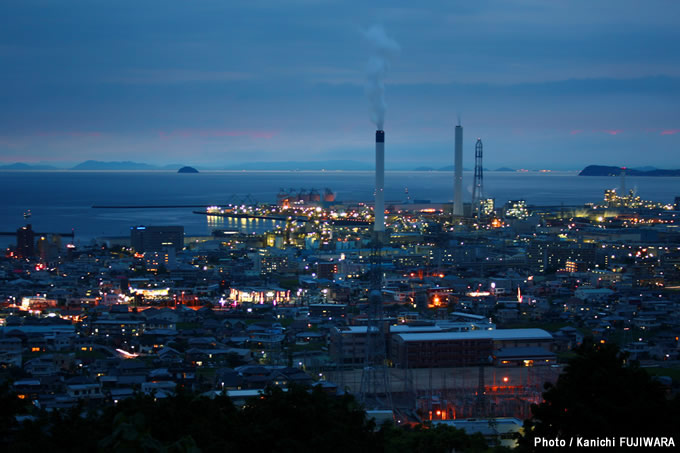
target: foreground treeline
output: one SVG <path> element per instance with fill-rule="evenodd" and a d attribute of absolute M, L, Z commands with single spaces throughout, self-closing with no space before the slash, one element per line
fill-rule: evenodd
<path fill-rule="evenodd" d="M 16 398 L 6 393 L 1 401 L 2 421 L 0 451 L 47 451 L 186 452 L 361 452 L 365 451 L 410 452 L 491 451 L 481 435 L 467 435 L 461 430 L 449 427 L 425 428 L 405 428 L 388 425 L 377 428 L 352 396 L 329 396 L 319 388 L 309 389 L 293 387 L 287 392 L 274 388 L 267 389 L 261 398 L 254 399 L 243 409 L 236 408 L 228 398 L 221 396 L 211 399 L 181 392 L 175 396 L 155 401 L 151 396 L 141 396 L 122 401 L 115 406 L 94 413 L 78 408 L 69 411 L 38 414 L 36 419 L 19 424 L 14 421 L 14 415 L 22 410 Z"/>
<path fill-rule="evenodd" d="M 574 447 L 578 441 L 608 438 L 615 442 L 613 447 L 622 447 L 620 437 L 635 438 L 645 437 L 656 439 L 672 437 L 676 447 L 680 442 L 680 396 L 676 381 L 672 387 L 663 385 L 652 377 L 636 362 L 629 361 L 626 354 L 620 351 L 616 345 L 595 343 L 589 337 L 574 352 L 576 353 L 554 385 L 547 384 L 541 404 L 532 406 L 532 418 L 524 422 L 524 434 L 519 440 L 519 451 L 566 451 L 563 446 L 547 447 L 548 440 L 563 441 L 568 445 L 571 440 Z"/>
<path fill-rule="evenodd" d="M 0 451 L 77 452 L 81 451 L 154 452 L 351 452 L 484 452 L 505 450 L 489 448 L 482 435 L 467 435 L 461 430 L 446 426 L 429 427 L 375 426 L 352 395 L 332 396 L 317 388 L 291 387 L 287 393 L 277 388 L 267 388 L 261 397 L 251 400 L 245 408 L 236 408 L 226 396 L 218 396 L 213 399 L 183 392 L 172 397 L 156 400 L 149 396 L 138 396 L 104 409 L 89 412 L 84 406 L 61 412 L 37 412 L 9 391 L 6 385 L 0 389 Z M 526 421 L 523 435 L 519 440 L 519 451 L 553 451 L 535 440 L 583 438 L 590 439 L 619 436 L 674 436 L 675 447 L 680 444 L 677 432 L 680 415 L 680 401 L 675 388 L 661 385 L 612 345 L 603 345 L 585 341 L 554 386 L 547 387 L 541 404 L 532 407 L 533 417 Z M 30 411 L 33 417 L 22 423 L 16 418 Z"/>

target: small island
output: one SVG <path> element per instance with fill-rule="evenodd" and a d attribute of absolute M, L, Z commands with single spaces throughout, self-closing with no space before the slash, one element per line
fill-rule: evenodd
<path fill-rule="evenodd" d="M 674 170 L 656 169 L 644 171 L 645 170 L 634 169 L 622 167 L 593 165 L 589 165 L 582 170 L 579 174 L 579 176 L 619 176 L 625 168 L 626 176 L 673 176 L 675 177 L 680 176 L 680 170 Z"/>
<path fill-rule="evenodd" d="M 178 170 L 178 173 L 199 173 L 199 171 L 193 167 L 188 166 L 184 166 Z"/>

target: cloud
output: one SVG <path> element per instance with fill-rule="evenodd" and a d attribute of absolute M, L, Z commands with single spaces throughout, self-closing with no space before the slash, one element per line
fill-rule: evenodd
<path fill-rule="evenodd" d="M 620 155 L 641 159 L 640 165 L 680 159 L 673 148 L 679 116 L 676 100 L 680 94 L 680 47 L 666 45 L 680 39 L 680 30 L 673 19 L 680 10 L 680 2 L 651 0 L 644 10 L 634 0 L 565 1 L 518 0 L 511 6 L 487 0 L 466 3 L 438 0 L 425 8 L 405 0 L 369 4 L 306 0 L 290 2 L 214 1 L 191 3 L 167 0 L 163 8 L 130 0 L 99 2 L 77 0 L 78 8 L 65 8 L 54 2 L 32 1 L 4 2 L 1 8 L 8 19 L 0 31 L 0 55 L 3 61 L 0 119 L 0 153 L 20 154 L 9 146 L 20 145 L 26 159 L 57 153 L 72 159 L 105 156 L 107 160 L 162 160 L 171 151 L 181 156 L 190 148 L 195 157 L 208 161 L 239 150 L 245 159 L 256 152 L 270 152 L 273 160 L 283 151 L 296 161 L 327 151 L 328 159 L 343 158 L 345 149 L 370 150 L 372 129 L 365 124 L 364 63 L 369 49 L 362 33 L 375 21 L 383 22 L 390 35 L 399 38 L 402 55 L 393 61 L 387 81 L 389 109 L 388 150 L 403 146 L 404 154 L 390 154 L 395 160 L 408 158 L 407 147 L 417 156 L 448 156 L 457 112 L 462 114 L 466 138 L 482 136 L 490 162 L 498 155 L 510 166 L 524 166 L 526 161 L 582 163 L 596 154 L 615 163 Z M 120 4 L 134 7 L 135 15 Z"/>
<path fill-rule="evenodd" d="M 247 137 L 255 139 L 270 139 L 277 135 L 278 131 L 256 130 L 233 130 L 211 129 L 178 129 L 180 130 L 166 131 L 159 131 L 158 136 L 164 139 L 173 138 L 193 138 L 191 137 L 208 138 L 237 137 Z"/>
<path fill-rule="evenodd" d="M 84 138 L 89 137 L 101 137 L 103 133 L 96 131 L 39 131 L 32 134 L 39 137 L 53 138 L 62 137 Z"/>
<path fill-rule="evenodd" d="M 0 147 L 11 148 L 17 148 L 21 145 L 20 144 L 17 140 L 13 138 L 0 136 Z M 6 160 L 7 159 L 6 155 L 1 157 Z"/>
<path fill-rule="evenodd" d="M 245 72 L 231 71 L 186 70 L 184 69 L 165 69 L 143 70 L 135 69 L 133 70 L 123 71 L 122 75 L 104 79 L 106 82 L 135 85 L 179 84 L 197 82 L 227 82 L 253 79 L 253 76 Z"/>

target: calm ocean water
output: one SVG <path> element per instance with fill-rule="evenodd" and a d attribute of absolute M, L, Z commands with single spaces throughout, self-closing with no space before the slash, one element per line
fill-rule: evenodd
<path fill-rule="evenodd" d="M 75 228 L 77 240 L 87 241 L 95 237 L 127 235 L 131 225 L 146 224 L 150 225 L 177 224 L 184 225 L 187 234 L 206 235 L 214 228 L 242 228 L 246 230 L 262 230 L 262 223 L 233 220 L 209 225 L 205 216 L 193 214 L 191 209 L 92 209 L 93 205 L 122 205 L 223 204 L 249 196 L 259 202 L 274 202 L 280 188 L 315 189 L 321 191 L 327 186 L 336 192 L 338 201 L 372 200 L 374 175 L 368 171 L 328 171 L 324 172 L 288 171 L 219 171 L 190 174 L 156 171 L 152 172 L 18 171 L 0 171 L 0 189 L 3 195 L 0 204 L 0 231 L 14 231 L 27 222 L 22 215 L 29 208 L 33 214 L 29 221 L 37 232 L 68 232 Z M 619 187 L 620 179 L 615 177 L 579 177 L 573 172 L 534 173 L 485 172 L 485 194 L 501 204 L 510 199 L 526 199 L 530 205 L 575 205 L 602 200 L 604 189 Z M 387 172 L 385 180 L 386 201 L 404 201 L 406 187 L 411 199 L 427 199 L 433 202 L 451 201 L 453 197 L 453 172 Z M 669 202 L 680 193 L 680 178 L 627 177 L 627 188 L 635 188 L 643 198 Z M 473 175 L 467 171 L 464 175 L 465 200 L 469 202 Z"/>

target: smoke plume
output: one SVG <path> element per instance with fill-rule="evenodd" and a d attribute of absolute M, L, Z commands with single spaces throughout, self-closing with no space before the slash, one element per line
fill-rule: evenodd
<path fill-rule="evenodd" d="M 367 81 L 366 92 L 370 103 L 372 120 L 376 125 L 378 129 L 382 131 L 385 117 L 386 107 L 384 96 L 384 79 L 388 69 L 390 61 L 400 53 L 400 47 L 398 43 L 386 35 L 382 26 L 378 25 L 374 25 L 364 33 L 366 39 L 371 47 L 371 55 L 368 62 L 367 69 Z"/>

